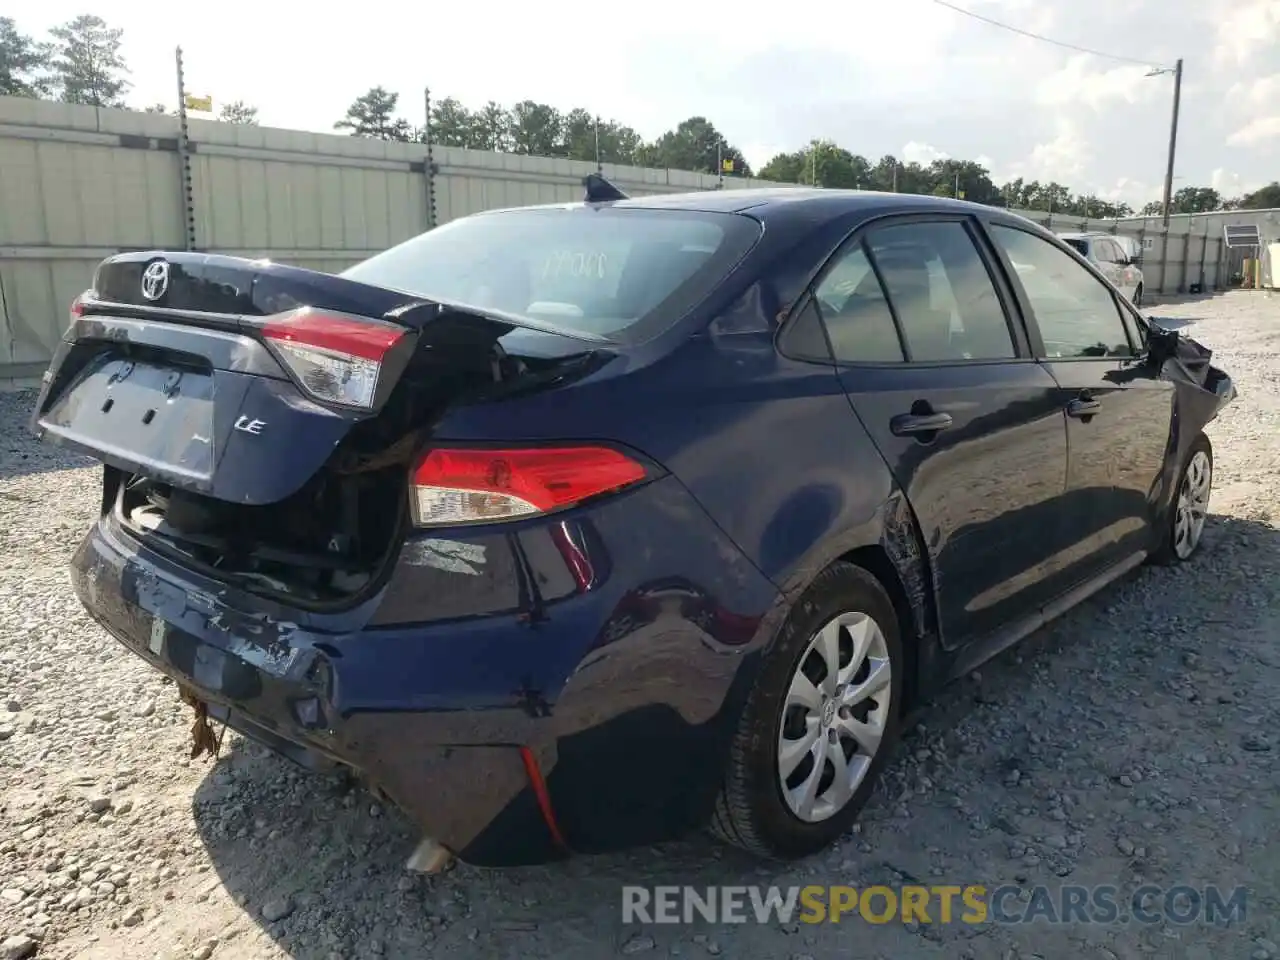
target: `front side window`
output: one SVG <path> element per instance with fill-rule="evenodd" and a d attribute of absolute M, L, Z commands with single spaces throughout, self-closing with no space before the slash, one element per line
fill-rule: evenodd
<path fill-rule="evenodd" d="M 892 225 L 875 230 L 868 239 L 868 246 L 900 325 L 910 361 L 946 361 L 1008 359 L 1017 356 L 1005 313 L 989 272 L 966 227 L 957 221 Z"/>
<path fill-rule="evenodd" d="M 1047 240 L 1016 228 L 993 225 L 990 231 L 993 239 L 1005 252 L 1029 302 L 1044 341 L 1045 355 L 1050 358 L 1089 358 L 1131 356 L 1133 352 L 1112 291 L 1079 262 Z"/>
<path fill-rule="evenodd" d="M 430 231 L 355 265 L 341 275 L 359 282 L 523 318 L 574 334 L 626 343 L 648 339 L 715 289 L 760 237 L 760 223 L 743 216 L 692 211 L 568 206 L 516 210 L 466 217 Z"/>

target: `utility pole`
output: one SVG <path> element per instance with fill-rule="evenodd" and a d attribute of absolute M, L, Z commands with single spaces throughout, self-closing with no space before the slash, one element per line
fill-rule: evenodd
<path fill-rule="evenodd" d="M 1167 169 L 1164 183 L 1163 202 L 1163 226 L 1167 232 L 1170 220 L 1172 193 L 1172 185 L 1174 174 L 1176 144 L 1180 105 L 1180 94 L 1183 70 L 1183 61 L 1180 57 L 1176 62 L 1174 70 L 1174 89 L 1171 126 L 1168 147 Z"/>
<path fill-rule="evenodd" d="M 184 230 L 184 249 L 190 251 L 195 249 L 196 241 L 196 234 L 190 149 L 182 49 L 179 45 L 175 51 L 176 78 L 177 82 L 179 131 L 178 143 L 181 208 L 183 212 Z"/>
<path fill-rule="evenodd" d="M 424 120 L 423 135 L 426 151 L 424 166 L 426 193 L 426 226 L 428 230 L 433 229 L 437 224 L 437 211 L 435 191 L 435 168 L 433 152 L 433 144 L 431 96 L 428 87 L 424 87 Z"/>
<path fill-rule="evenodd" d="M 594 128 L 595 156 L 597 168 L 597 173 L 602 173 L 602 161 L 600 149 L 600 119 L 597 114 L 594 119 Z"/>
<path fill-rule="evenodd" d="M 892 169 L 892 192 L 897 194 L 898 182 L 898 163 L 895 157 Z"/>

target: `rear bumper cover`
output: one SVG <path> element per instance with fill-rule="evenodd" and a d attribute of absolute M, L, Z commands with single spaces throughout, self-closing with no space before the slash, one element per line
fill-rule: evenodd
<path fill-rule="evenodd" d="M 330 636 L 302 631 L 265 631 L 259 618 L 238 616 L 213 596 L 169 575 L 152 557 L 142 564 L 135 548 L 117 538 L 106 523 L 100 523 L 85 538 L 72 563 L 73 588 L 93 617 L 126 647 L 172 678 L 179 686 L 210 705 L 210 716 L 311 770 L 347 766 L 383 791 L 413 820 L 469 862 L 507 864 L 544 861 L 560 853 L 536 804 L 518 748 L 537 739 L 528 717 L 500 711 L 472 716 L 464 737 L 451 737 L 449 713 L 392 709 L 340 715 L 340 686 L 347 669 Z"/>
<path fill-rule="evenodd" d="M 710 812 L 727 743 L 759 649 L 783 613 L 777 591 L 710 525 L 691 532 L 687 495 L 675 480 L 655 482 L 629 503 L 607 506 L 582 519 L 613 547 L 614 571 L 592 590 L 554 602 L 540 625 L 519 610 L 434 622 L 381 624 L 377 600 L 361 627 L 350 616 L 317 625 L 301 613 L 296 623 L 141 546 L 106 517 L 92 527 L 72 561 L 73 588 L 90 614 L 121 642 L 210 706 L 210 716 L 305 766 L 346 765 L 383 792 L 428 834 L 471 863 L 494 866 L 541 862 L 564 853 L 543 816 L 520 751 L 528 747 L 546 781 L 556 822 L 573 851 L 595 851 L 664 839 L 690 828 Z M 680 593 L 671 584 L 629 569 L 617 532 L 663 534 L 664 516 L 686 525 L 678 555 L 689 569 L 662 572 L 709 588 L 699 602 L 670 599 Z M 402 568 L 382 596 L 384 609 L 396 590 Z"/>

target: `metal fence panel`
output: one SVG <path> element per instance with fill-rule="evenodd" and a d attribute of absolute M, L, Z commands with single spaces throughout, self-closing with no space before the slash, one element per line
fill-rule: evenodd
<path fill-rule="evenodd" d="M 0 381 L 39 376 L 65 324 L 67 304 L 87 285 L 98 260 L 126 249 L 183 249 L 186 229 L 179 162 L 179 123 L 176 117 L 0 97 Z M 425 146 L 194 120 L 189 121 L 196 249 L 272 259 L 333 273 L 429 228 L 428 175 Z M 584 176 L 598 169 L 594 163 L 435 146 L 434 191 L 437 224 L 495 207 L 578 201 Z M 1220 237 L 1223 222 L 1248 222 L 1277 212 L 1217 214 L 1174 219 L 1167 239 L 1158 218 L 1106 222 L 1033 211 L 1016 211 L 1054 230 L 1103 229 L 1137 238 L 1143 245 L 1147 293 L 1174 293 L 1197 281 L 1212 287 L 1226 268 Z M 601 172 L 633 196 L 788 184 L 699 173 L 604 164 Z"/>

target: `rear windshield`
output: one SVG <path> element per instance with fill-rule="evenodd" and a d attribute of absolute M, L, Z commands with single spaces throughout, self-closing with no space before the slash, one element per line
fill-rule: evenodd
<path fill-rule="evenodd" d="M 459 219 L 400 244 L 345 271 L 343 277 L 408 293 L 523 317 L 574 334 L 632 343 L 648 339 L 677 320 L 719 285 L 760 236 L 759 222 L 740 215 L 673 210 L 575 206 L 507 211 Z"/>
<path fill-rule="evenodd" d="M 1086 241 L 1082 239 L 1070 238 L 1062 238 L 1065 243 L 1073 248 L 1083 256 L 1088 256 L 1088 245 Z"/>

